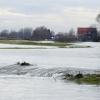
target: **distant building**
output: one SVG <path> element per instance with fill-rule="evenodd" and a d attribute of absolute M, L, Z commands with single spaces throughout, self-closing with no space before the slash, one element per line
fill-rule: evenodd
<path fill-rule="evenodd" d="M 78 28 L 77 32 L 78 36 L 78 40 L 81 41 L 95 41 L 96 43 L 97 39 L 97 29 L 95 28 Z"/>

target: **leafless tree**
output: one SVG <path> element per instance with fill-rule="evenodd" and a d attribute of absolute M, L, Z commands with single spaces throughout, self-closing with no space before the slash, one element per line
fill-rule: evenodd
<path fill-rule="evenodd" d="M 96 18 L 96 20 L 100 25 L 100 14 L 98 14 Z"/>

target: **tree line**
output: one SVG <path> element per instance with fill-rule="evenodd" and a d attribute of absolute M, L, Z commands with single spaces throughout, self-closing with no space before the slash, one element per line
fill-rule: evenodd
<path fill-rule="evenodd" d="M 7 29 L 1 31 L 0 34 L 0 39 L 5 40 L 3 39 L 8 40 L 6 39 L 11 40 L 29 40 L 38 41 L 49 40 L 61 42 L 74 42 L 79 41 L 78 38 L 78 36 L 72 28 L 69 32 L 67 32 L 63 33 L 65 32 L 60 32 L 56 33 L 44 26 L 41 26 L 34 29 L 34 30 L 31 28 L 25 28 L 18 30 L 20 31 L 10 30 L 12 31 L 6 30 Z M 99 42 L 100 40 L 100 31 L 98 31 L 98 38 L 97 36 Z"/>
<path fill-rule="evenodd" d="M 16 40 L 32 40 L 37 41 L 46 40 L 50 40 L 64 42 L 68 42 L 77 41 L 77 36 L 76 36 L 74 31 L 72 28 L 69 32 L 63 33 L 64 32 L 60 32 L 56 34 L 54 34 L 56 33 L 44 26 L 40 26 L 42 27 L 38 27 L 33 30 L 32 28 L 25 28 L 21 29 L 18 31 L 12 30 L 10 31 L 6 30 L 6 29 L 1 31 L 0 34 L 0 39 L 7 39 L 11 40 L 9 39 Z"/>

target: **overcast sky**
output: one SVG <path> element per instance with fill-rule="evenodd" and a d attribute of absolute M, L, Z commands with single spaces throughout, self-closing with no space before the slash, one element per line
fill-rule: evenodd
<path fill-rule="evenodd" d="M 25 27 L 30 27 L 34 28 L 38 26 L 45 26 L 52 29 L 53 30 L 57 32 L 63 31 L 64 32 L 68 31 L 71 28 L 75 28 L 75 30 L 78 26 L 81 27 L 86 27 L 97 22 L 95 22 L 95 17 L 96 17 L 99 12 L 100 14 L 100 0 L 0 0 L 0 30 L 5 29 L 17 29 Z"/>

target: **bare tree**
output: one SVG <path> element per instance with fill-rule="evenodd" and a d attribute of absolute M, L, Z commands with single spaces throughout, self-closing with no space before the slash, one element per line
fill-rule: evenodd
<path fill-rule="evenodd" d="M 100 14 L 98 14 L 96 18 L 96 20 L 99 24 L 100 27 Z M 100 28 L 98 31 L 98 41 L 100 41 Z"/>
<path fill-rule="evenodd" d="M 96 20 L 100 25 L 100 14 L 98 14 L 96 18 Z"/>

